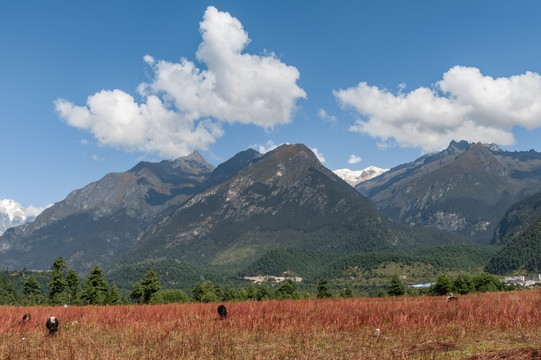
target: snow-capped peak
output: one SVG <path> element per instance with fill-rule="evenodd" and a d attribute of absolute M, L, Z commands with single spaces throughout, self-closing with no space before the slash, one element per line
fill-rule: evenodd
<path fill-rule="evenodd" d="M 388 171 L 390 169 L 384 169 L 374 166 L 370 166 L 362 170 L 357 171 L 348 169 L 342 169 L 334 170 L 333 172 L 353 187 L 362 182 L 368 180 L 372 178 L 380 175 Z"/>
<path fill-rule="evenodd" d="M 34 220 L 45 208 L 38 208 L 31 206 L 25 208 L 18 203 L 12 200 L 6 199 L 0 199 L 0 236 L 8 228 L 24 224 L 26 222 Z"/>

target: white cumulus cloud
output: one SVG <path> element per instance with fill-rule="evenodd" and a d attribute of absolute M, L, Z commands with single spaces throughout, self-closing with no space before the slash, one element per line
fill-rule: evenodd
<path fill-rule="evenodd" d="M 277 148 L 280 145 L 276 145 L 272 140 L 268 140 L 265 144 L 261 145 L 255 144 L 252 146 L 253 149 L 257 151 L 261 154 L 264 154 Z"/>
<path fill-rule="evenodd" d="M 482 74 L 478 68 L 455 66 L 445 73 L 442 80 L 438 81 L 432 88 L 421 87 L 408 93 L 404 93 L 405 85 L 401 84 L 397 93 L 361 82 L 355 87 L 333 91 L 342 107 L 354 109 L 362 116 L 349 130 L 366 134 L 378 139 L 383 148 L 392 142 L 404 147 L 420 147 L 425 151 L 431 151 L 443 148 L 452 140 L 465 140 L 473 142 L 494 143 L 505 145 L 513 144 L 515 140 L 512 131 L 513 127 L 518 126 L 533 129 L 541 126 L 541 77 L 538 73 L 529 72 L 508 77 L 496 78 Z"/>
<path fill-rule="evenodd" d="M 305 92 L 296 83 L 299 78 L 298 70 L 281 62 L 274 54 L 257 55 L 242 53 L 250 39 L 239 21 L 226 12 L 221 12 L 211 5 L 206 11 L 200 26 L 202 40 L 196 54 L 197 60 L 207 68 L 199 69 L 195 63 L 184 58 L 177 62 L 158 60 L 147 54 L 143 60 L 152 69 L 150 81 L 139 85 L 138 92 L 143 101 L 137 102 L 132 95 L 120 90 L 103 90 L 88 97 L 86 105 L 78 106 L 65 99 L 57 99 L 55 103 L 56 111 L 69 125 L 92 132 L 101 144 L 129 150 L 157 153 L 163 156 L 182 156 L 196 149 L 205 149 L 224 134 L 222 122 L 258 125 L 268 130 L 277 125 L 290 123 L 298 98 L 306 98 Z"/>
<path fill-rule="evenodd" d="M 322 153 L 319 152 L 317 148 L 310 148 L 314 154 L 315 154 L 318 159 L 322 164 L 326 162 L 326 161 Z"/>
<path fill-rule="evenodd" d="M 362 161 L 363 160 L 359 157 L 353 154 L 352 153 L 349 157 L 348 162 L 350 164 L 356 164 Z"/>

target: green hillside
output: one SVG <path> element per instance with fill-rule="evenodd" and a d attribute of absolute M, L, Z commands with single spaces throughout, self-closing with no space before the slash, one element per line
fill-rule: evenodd
<path fill-rule="evenodd" d="M 500 252 L 490 261 L 486 267 L 486 271 L 491 273 L 498 274 L 523 273 L 541 273 L 541 217 L 538 220 L 516 236 L 507 242 Z"/>

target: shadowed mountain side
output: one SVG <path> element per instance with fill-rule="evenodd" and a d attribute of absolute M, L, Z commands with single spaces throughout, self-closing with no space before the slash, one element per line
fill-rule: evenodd
<path fill-rule="evenodd" d="M 496 228 L 494 234 L 493 243 L 504 246 L 496 256 L 490 260 L 485 270 L 497 274 L 508 274 L 519 271 L 523 274 L 526 273 L 541 273 L 541 193 L 537 193 L 513 205 L 507 212 Z"/>

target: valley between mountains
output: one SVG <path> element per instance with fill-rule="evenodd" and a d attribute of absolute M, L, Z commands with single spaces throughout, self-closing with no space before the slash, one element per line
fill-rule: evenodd
<path fill-rule="evenodd" d="M 125 172 L 107 174 L 102 179 L 72 192 L 63 200 L 46 209 L 33 221 L 10 228 L 0 237 L 0 265 L 6 270 L 49 270 L 55 259 L 61 255 L 74 270 L 85 273 L 98 264 L 119 287 L 130 288 L 148 269 L 154 269 L 162 281 L 162 287 L 187 288 L 202 280 L 237 283 L 249 276 L 296 276 L 309 285 L 324 277 L 337 287 L 350 286 L 365 289 L 374 289 L 387 283 L 392 275 L 399 274 L 409 283 L 433 282 L 438 274 L 489 271 L 496 274 L 541 273 L 541 154 L 534 151 L 508 152 L 491 145 L 452 141 L 448 148 L 388 170 L 372 169 L 375 176 L 357 184 L 349 177 L 349 183 L 321 164 L 313 152 L 302 144 L 281 146 L 263 155 L 249 148 L 216 167 L 208 163 L 196 152 L 181 158 L 154 163 L 142 162 Z"/>

